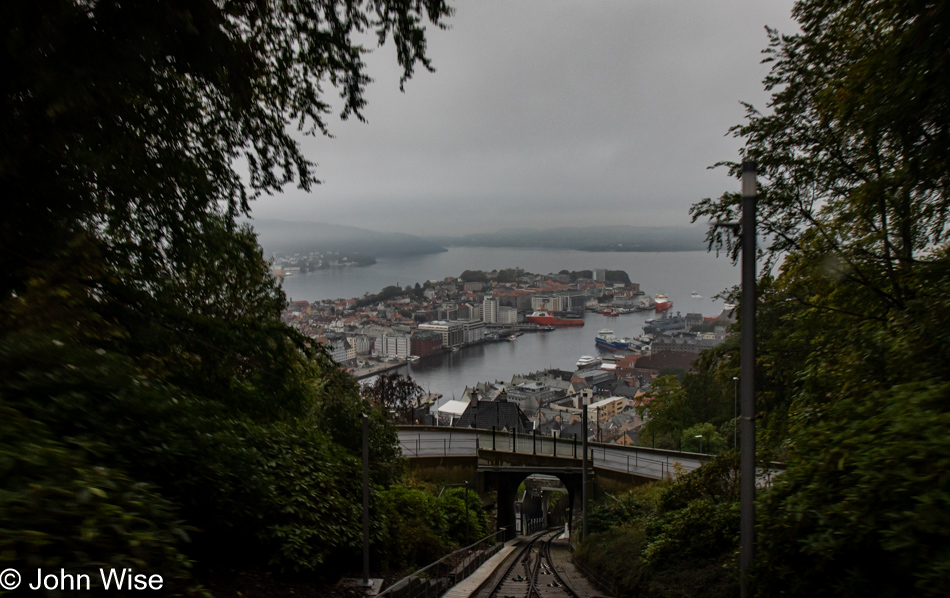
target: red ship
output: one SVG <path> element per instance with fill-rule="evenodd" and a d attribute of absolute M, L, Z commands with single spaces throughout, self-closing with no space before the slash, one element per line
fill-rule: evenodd
<path fill-rule="evenodd" d="M 666 295 L 662 294 L 658 294 L 655 298 L 655 312 L 664 312 L 668 310 L 673 306 L 673 302 Z"/>
<path fill-rule="evenodd" d="M 536 311 L 525 317 L 525 321 L 529 323 L 533 323 L 541 325 L 550 325 L 558 327 L 575 326 L 584 326 L 584 320 L 579 318 L 561 318 L 554 316 L 552 312 L 544 311 Z"/>

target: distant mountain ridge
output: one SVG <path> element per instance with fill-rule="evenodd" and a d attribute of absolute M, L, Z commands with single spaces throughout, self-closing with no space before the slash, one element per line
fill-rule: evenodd
<path fill-rule="evenodd" d="M 374 257 L 387 256 L 405 256 L 444 252 L 448 249 L 430 240 L 413 235 L 398 233 L 387 233 L 349 226 L 312 222 L 269 219 L 254 219 L 249 221 L 258 235 L 259 242 L 267 256 L 274 253 L 302 253 L 336 251 L 344 253 L 356 253 L 370 255 Z"/>
<path fill-rule="evenodd" d="M 441 236 L 427 236 L 426 239 L 444 246 L 475 247 L 503 247 L 569 249 L 597 252 L 610 251 L 635 252 L 654 251 L 701 251 L 706 249 L 705 228 L 700 226 L 684 227 L 643 227 L 623 225 L 584 227 L 561 227 L 543 230 L 527 228 L 504 229 L 491 233 L 475 233 L 457 237 Z"/>

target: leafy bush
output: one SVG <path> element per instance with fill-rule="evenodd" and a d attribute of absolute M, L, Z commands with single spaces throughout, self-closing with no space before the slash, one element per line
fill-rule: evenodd
<path fill-rule="evenodd" d="M 397 569 L 412 566 L 421 566 L 438 560 L 448 551 L 445 539 L 448 523 L 443 512 L 439 507 L 436 497 L 426 491 L 399 486 L 393 486 L 379 494 L 378 512 L 387 525 L 386 535 L 380 550 L 385 565 Z"/>
<path fill-rule="evenodd" d="M 704 596 L 733 596 L 738 591 L 738 574 L 734 557 L 738 544 L 739 522 L 737 455 L 726 453 L 672 483 L 654 483 L 592 508 L 590 521 L 591 535 L 582 542 L 574 556 L 614 582 L 620 592 L 630 596 L 683 597 L 694 595 L 697 587 L 702 587 Z"/>
<path fill-rule="evenodd" d="M 789 596 L 902 596 L 912 593 L 923 596 L 945 596 L 950 594 L 950 396 L 950 383 L 923 382 L 902 385 L 857 397 L 842 399 L 822 406 L 820 419 L 814 413 L 804 414 L 810 424 L 797 432 L 787 469 L 759 502 L 758 541 L 762 565 L 757 572 L 759 594 L 782 593 Z"/>
<path fill-rule="evenodd" d="M 5 404 L 0 404 L 0 530 L 0 567 L 63 569 L 72 574 L 86 573 L 94 585 L 99 578 L 99 568 L 132 568 L 137 573 L 162 575 L 165 595 L 199 595 L 205 593 L 190 579 L 191 562 L 180 552 L 188 538 L 185 526 L 178 520 L 172 505 L 147 484 L 135 482 L 119 470 L 90 464 L 86 457 L 93 455 L 103 447 L 67 440 L 60 442 L 52 439 L 47 428 Z M 96 596 L 105 590 L 97 589 Z"/>
<path fill-rule="evenodd" d="M 305 571 L 329 570 L 323 565 L 332 557 L 342 558 L 358 552 L 360 537 L 360 509 L 359 464 L 355 457 L 325 436 L 315 420 L 304 416 L 292 419 L 255 422 L 214 402 L 196 400 L 175 387 L 147 377 L 126 358 L 109 352 L 35 335 L 29 338 L 6 337 L 0 344 L 0 398 L 28 419 L 43 422 L 52 437 L 75 439 L 76 443 L 98 447 L 88 458 L 95 465 L 129 472 L 136 480 L 149 481 L 179 505 L 179 515 L 199 528 L 189 554 L 219 561 L 269 563 L 286 570 Z M 375 428 L 381 438 L 390 433 L 384 419 L 377 419 Z"/>
<path fill-rule="evenodd" d="M 577 560 L 614 584 L 622 590 L 631 591 L 641 585 L 643 570 L 641 555 L 645 542 L 646 531 L 640 526 L 628 526 L 626 527 L 614 527 L 602 532 L 592 533 L 582 541 L 574 553 L 573 558 Z"/>
<path fill-rule="evenodd" d="M 612 528 L 617 528 L 637 524 L 642 524 L 646 519 L 655 515 L 657 510 L 659 500 L 668 486 L 667 482 L 662 481 L 639 487 L 618 497 L 608 496 L 608 500 L 602 501 L 591 506 L 588 521 L 588 528 L 590 533 L 604 532 Z"/>
<path fill-rule="evenodd" d="M 468 515 L 468 540 L 472 543 L 488 534 L 489 526 L 488 516 L 482 505 L 477 493 L 461 487 L 446 488 L 438 500 L 438 507 L 444 513 L 446 520 L 446 536 L 448 541 L 459 546 L 463 546 L 466 539 L 466 511 Z"/>
<path fill-rule="evenodd" d="M 708 454 L 718 454 L 726 449 L 726 443 L 713 424 L 707 422 L 693 425 L 682 432 L 681 435 L 680 450 L 691 452 L 700 452 Z M 701 435 L 701 439 L 696 437 Z"/>

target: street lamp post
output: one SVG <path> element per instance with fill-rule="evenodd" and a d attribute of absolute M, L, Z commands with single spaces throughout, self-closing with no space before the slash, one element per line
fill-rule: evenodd
<path fill-rule="evenodd" d="M 362 426 L 362 530 L 363 558 L 362 587 L 370 587 L 369 576 L 369 457 L 369 423 L 367 414 L 361 414 Z"/>
<path fill-rule="evenodd" d="M 734 384 L 734 448 L 737 448 L 738 424 L 738 376 L 733 376 Z"/>
<path fill-rule="evenodd" d="M 741 526 L 740 531 L 740 598 L 750 598 L 749 578 L 754 556 L 755 443 L 755 378 L 754 374 L 756 354 L 755 338 L 756 294 L 756 202 L 757 198 L 756 165 L 754 161 L 743 161 L 742 166 L 741 184 L 742 206 L 741 242 L 742 264 L 742 329 L 740 371 L 743 392 L 741 414 L 743 445 L 741 452 L 740 467 L 741 474 L 740 505 Z"/>
<path fill-rule="evenodd" d="M 702 455 L 703 451 L 703 435 L 699 434 L 701 435 L 697 435 L 693 436 L 700 439 L 700 452 Z"/>

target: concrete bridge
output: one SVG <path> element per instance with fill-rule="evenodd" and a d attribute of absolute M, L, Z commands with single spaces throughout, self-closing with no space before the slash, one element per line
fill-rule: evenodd
<path fill-rule="evenodd" d="M 398 431 L 400 448 L 404 456 L 410 459 L 411 467 L 418 472 L 424 470 L 434 473 L 443 480 L 468 481 L 480 492 L 497 491 L 498 529 L 514 529 L 516 492 L 520 483 L 533 473 L 557 477 L 567 490 L 572 512 L 575 498 L 582 492 L 583 452 L 581 439 L 544 437 L 539 435 L 475 429 L 422 426 L 399 426 Z M 606 491 L 614 491 L 651 480 L 670 479 L 676 475 L 694 470 L 712 458 L 708 455 L 592 442 L 588 442 L 588 474 L 589 496 L 593 496 L 595 486 Z"/>
<path fill-rule="evenodd" d="M 427 426 L 398 426 L 400 446 L 403 456 L 410 458 L 467 458 L 477 460 L 479 471 L 488 471 L 498 467 L 516 467 L 546 470 L 535 473 L 551 473 L 555 470 L 571 473 L 579 471 L 582 466 L 582 440 L 573 438 L 554 438 L 531 434 L 517 434 L 499 431 Z M 669 479 L 679 472 L 690 472 L 713 457 L 702 454 L 592 442 L 588 442 L 589 461 L 593 471 L 631 476 L 643 480 Z"/>

